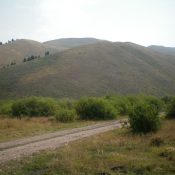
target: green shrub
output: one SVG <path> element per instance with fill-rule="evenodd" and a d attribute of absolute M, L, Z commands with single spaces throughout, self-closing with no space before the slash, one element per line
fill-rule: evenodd
<path fill-rule="evenodd" d="M 27 98 L 21 99 L 16 101 L 12 106 L 12 115 L 15 116 L 19 117 L 24 116 L 49 116 L 54 114 L 55 110 L 55 104 L 54 100 L 46 98 L 34 97 L 29 97 Z"/>
<path fill-rule="evenodd" d="M 152 106 L 155 110 L 157 110 L 158 113 L 161 112 L 163 105 L 162 101 L 160 100 L 162 99 L 158 99 L 160 98 L 150 96 L 150 97 L 145 98 L 145 102 Z"/>
<path fill-rule="evenodd" d="M 56 120 L 62 122 L 72 122 L 76 120 L 77 119 L 77 115 L 75 111 L 75 110 L 62 109 L 62 110 L 57 111 L 55 115 Z"/>
<path fill-rule="evenodd" d="M 174 96 L 165 96 L 160 99 L 166 104 L 171 104 L 171 103 L 175 98 Z"/>
<path fill-rule="evenodd" d="M 77 103 L 76 108 L 77 114 L 79 115 L 81 119 L 99 119 L 101 120 L 112 119 L 116 118 L 117 115 L 117 111 L 107 100 L 98 98 L 83 98 Z"/>
<path fill-rule="evenodd" d="M 106 96 L 105 99 L 106 100 L 116 109 L 117 109 L 118 113 L 121 115 L 128 115 L 130 110 L 131 105 L 130 105 L 129 101 L 126 97 L 122 96 Z"/>
<path fill-rule="evenodd" d="M 173 99 L 169 105 L 167 111 L 167 116 L 170 118 L 175 118 L 175 99 Z"/>
<path fill-rule="evenodd" d="M 62 99 L 58 101 L 58 106 L 56 106 L 60 109 L 69 109 L 70 110 L 75 109 L 75 106 L 76 100 L 70 99 Z"/>
<path fill-rule="evenodd" d="M 127 95 L 127 100 L 128 100 L 130 105 L 133 107 L 135 105 L 139 104 L 141 101 L 141 97 L 132 95 L 128 96 Z"/>
<path fill-rule="evenodd" d="M 157 131 L 159 129 L 160 125 L 160 120 L 158 116 L 158 112 L 156 108 L 155 107 L 150 105 L 146 103 L 141 103 L 139 104 L 134 106 L 132 110 L 129 115 L 129 122 L 133 132 L 138 133 L 143 133 L 145 134 L 149 132 Z"/>
<path fill-rule="evenodd" d="M 2 102 L 0 104 L 0 114 L 6 115 L 10 116 L 12 112 L 12 109 L 13 101 L 8 101 L 10 100 Z"/>

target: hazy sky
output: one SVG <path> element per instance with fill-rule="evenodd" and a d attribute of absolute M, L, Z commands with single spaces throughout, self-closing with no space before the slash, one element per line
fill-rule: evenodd
<path fill-rule="evenodd" d="M 53 39 L 71 37 L 92 37 L 114 41 L 128 41 L 147 46 L 152 44 L 170 46 L 175 47 L 175 0 L 0 0 L 0 41 L 4 42 L 12 38 L 18 39 L 21 38 L 26 38 L 40 41 L 44 41 Z"/>

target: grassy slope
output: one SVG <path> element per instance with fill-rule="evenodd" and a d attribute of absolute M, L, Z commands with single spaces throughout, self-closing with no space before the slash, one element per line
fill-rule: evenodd
<path fill-rule="evenodd" d="M 52 46 L 49 46 L 45 44 L 40 43 L 36 41 L 23 39 L 19 39 L 21 40 L 17 40 L 12 43 L 8 44 L 0 45 L 0 67 L 5 64 L 9 64 L 13 61 L 15 61 L 18 63 L 23 62 L 21 61 L 25 58 L 23 57 L 28 57 L 32 55 L 36 56 L 41 55 L 39 56 L 44 56 L 45 53 L 48 49 L 52 54 L 60 50 Z"/>
<path fill-rule="evenodd" d="M 66 49 L 67 49 L 80 46 L 85 45 L 96 43 L 103 41 L 98 39 L 92 38 L 61 38 L 63 39 L 58 39 L 45 42 L 43 43 L 45 44 L 59 48 Z"/>
<path fill-rule="evenodd" d="M 175 77 L 174 79 L 175 71 L 175 59 L 171 57 L 166 56 L 150 51 L 150 49 L 137 45 L 129 43 L 119 43 L 101 42 L 101 43 L 89 45 L 71 49 L 39 60 L 33 61 L 4 70 L 0 70 L 0 85 L 1 89 L 0 93 L 0 97 L 4 98 L 29 95 L 37 95 L 59 97 L 78 97 L 86 95 L 98 95 L 112 93 L 120 93 L 124 94 L 129 93 L 144 93 L 157 95 L 174 94 L 175 90 Z"/>
<path fill-rule="evenodd" d="M 41 154 L 26 158 L 20 161 L 12 161 L 5 165 L 0 166 L 1 172 L 2 175 L 12 175 L 14 174 L 19 175 L 28 174 L 53 175 L 57 174 L 64 175 L 83 175 L 87 174 L 91 175 L 107 173 L 110 175 L 122 175 L 126 174 L 131 175 L 166 175 L 164 174 L 173 175 L 175 172 L 175 134 L 174 136 L 175 128 L 175 119 L 170 121 L 165 121 L 161 130 L 157 133 L 144 136 L 138 136 L 130 134 L 126 129 L 119 130 L 110 132 L 84 140 L 73 143 L 66 145 L 62 148 L 54 151 L 43 151 Z M 165 142 L 159 147 L 153 146 L 150 145 L 152 138 L 156 138 L 159 137 Z"/>
<path fill-rule="evenodd" d="M 34 117 L 36 118 L 24 118 L 20 120 L 19 119 L 5 118 L 0 118 L 0 142 L 8 141 L 26 137 L 33 136 L 40 134 L 42 134 L 55 131 L 71 128 L 74 128 L 86 126 L 92 124 L 98 123 L 98 121 L 78 121 L 70 123 L 67 123 L 55 122 L 55 120 L 50 120 L 52 119 L 37 117 L 39 118 Z"/>
<path fill-rule="evenodd" d="M 175 47 L 169 47 L 159 46 L 154 45 L 147 47 L 157 52 L 159 52 L 167 55 L 171 55 L 175 57 Z"/>

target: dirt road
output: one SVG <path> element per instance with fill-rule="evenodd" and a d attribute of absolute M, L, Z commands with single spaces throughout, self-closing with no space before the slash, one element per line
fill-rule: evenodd
<path fill-rule="evenodd" d="M 78 128 L 61 131 L 59 131 L 52 133 L 23 139 L 2 143 L 0 143 L 0 163 L 15 159 L 18 159 L 24 156 L 33 155 L 31 154 L 36 153 L 42 150 L 49 149 L 54 149 L 63 146 L 68 143 L 77 140 L 95 135 L 109 131 L 121 127 L 121 121 L 113 121 L 111 122 L 107 122 L 100 124 L 93 125 L 85 127 Z"/>

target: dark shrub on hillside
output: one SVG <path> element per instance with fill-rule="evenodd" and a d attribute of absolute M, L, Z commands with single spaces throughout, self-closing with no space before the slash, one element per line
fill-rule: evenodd
<path fill-rule="evenodd" d="M 75 111 L 75 110 L 62 109 L 62 110 L 57 111 L 55 115 L 56 120 L 62 122 L 72 122 L 76 120 L 77 119 L 77 115 Z"/>
<path fill-rule="evenodd" d="M 175 118 L 175 99 L 173 99 L 169 105 L 167 111 L 167 116 L 170 118 Z"/>
<path fill-rule="evenodd" d="M 145 103 L 140 103 L 142 104 L 135 105 L 131 111 L 129 115 L 129 122 L 133 132 L 138 133 L 143 133 L 145 134 L 149 132 L 153 132 L 158 130 L 160 126 L 160 120 L 159 118 L 157 109 L 155 107 Z"/>
<path fill-rule="evenodd" d="M 12 115 L 15 116 L 21 117 L 22 116 L 49 116 L 54 114 L 55 110 L 55 105 L 53 100 L 45 98 L 33 97 L 28 97 L 30 98 L 21 99 L 16 101 L 12 106 Z"/>
<path fill-rule="evenodd" d="M 103 99 L 97 98 L 86 98 L 82 99 L 77 103 L 76 108 L 77 113 L 80 117 L 82 119 L 96 119 L 103 120 L 112 119 L 116 118 L 117 114 L 117 110 L 107 101 Z"/>

